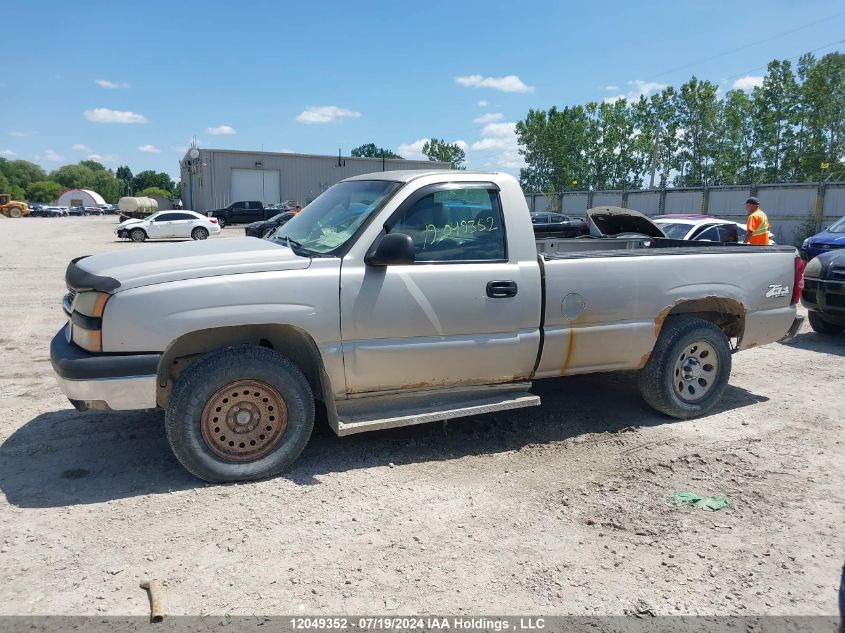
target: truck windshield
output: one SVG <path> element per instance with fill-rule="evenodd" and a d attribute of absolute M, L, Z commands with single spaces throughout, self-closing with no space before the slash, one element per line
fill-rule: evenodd
<path fill-rule="evenodd" d="M 270 239 L 276 243 L 293 247 L 303 254 L 329 254 L 342 247 L 366 221 L 402 183 L 382 180 L 361 180 L 342 182 L 334 185 L 309 204 L 297 215 L 279 229 Z"/>

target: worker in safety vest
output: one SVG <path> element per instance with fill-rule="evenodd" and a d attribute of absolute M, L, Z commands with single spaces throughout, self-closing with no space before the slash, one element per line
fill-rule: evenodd
<path fill-rule="evenodd" d="M 745 243 L 757 245 L 770 245 L 769 234 L 770 229 L 767 216 L 759 207 L 759 200 L 755 197 L 751 197 L 746 200 L 745 206 L 747 213 L 747 231 L 745 239 Z"/>

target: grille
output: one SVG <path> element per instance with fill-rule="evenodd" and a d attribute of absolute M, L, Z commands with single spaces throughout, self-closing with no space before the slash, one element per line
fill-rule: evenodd
<path fill-rule="evenodd" d="M 807 302 L 813 304 L 817 304 L 817 294 L 815 291 L 807 290 L 806 289 L 802 291 L 802 298 Z"/>
<path fill-rule="evenodd" d="M 830 277 L 832 280 L 845 281 L 845 268 L 835 267 L 830 271 Z"/>

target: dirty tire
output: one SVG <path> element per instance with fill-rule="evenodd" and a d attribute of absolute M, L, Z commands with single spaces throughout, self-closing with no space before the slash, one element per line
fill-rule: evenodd
<path fill-rule="evenodd" d="M 817 333 L 825 335 L 836 335 L 842 333 L 844 328 L 826 321 L 817 311 L 808 311 L 808 318 L 811 328 Z"/>
<path fill-rule="evenodd" d="M 175 384 L 165 418 L 166 433 L 173 453 L 185 468 L 200 479 L 210 482 L 244 481 L 267 478 L 278 474 L 295 461 L 307 445 L 313 429 L 315 410 L 313 393 L 304 375 L 289 358 L 271 349 L 248 345 L 241 345 L 208 353 L 183 372 Z M 252 460 L 224 458 L 207 444 L 203 436 L 203 413 L 210 400 L 217 397 L 223 388 L 239 381 L 264 383 L 282 397 L 287 411 L 286 425 L 280 438 L 270 451 Z"/>
<path fill-rule="evenodd" d="M 675 418 L 688 419 L 704 415 L 718 403 L 727 385 L 731 369 L 731 352 L 728 340 L 720 329 L 711 322 L 695 317 L 678 316 L 667 319 L 648 362 L 639 375 L 639 388 L 643 398 L 655 410 Z M 685 381 L 682 367 L 685 359 L 698 365 L 691 367 L 685 366 L 691 378 Z M 702 370 L 709 366 L 709 373 Z M 705 354 L 703 359 L 696 355 Z M 697 383 L 703 380 L 704 385 Z"/>
<path fill-rule="evenodd" d="M 131 241 L 136 242 L 142 242 L 146 240 L 147 236 L 144 230 L 137 228 L 131 230 L 129 234 Z"/>
<path fill-rule="evenodd" d="M 18 218 L 22 217 L 22 212 L 20 208 L 18 207 L 10 207 L 9 210 L 9 216 L 12 218 Z"/>
<path fill-rule="evenodd" d="M 227 224 L 225 218 L 223 217 L 219 217 L 217 218 L 218 222 L 218 226 L 219 225 L 221 229 L 225 228 L 226 224 Z"/>
<path fill-rule="evenodd" d="M 208 231 L 204 228 L 199 227 L 192 230 L 191 236 L 193 240 L 203 240 L 207 239 L 209 235 Z"/>

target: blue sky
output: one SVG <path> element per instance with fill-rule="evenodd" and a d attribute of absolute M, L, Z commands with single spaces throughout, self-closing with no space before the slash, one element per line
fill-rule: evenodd
<path fill-rule="evenodd" d="M 693 75 L 719 83 L 723 90 L 754 85 L 772 58 L 793 58 L 815 48 L 817 57 L 845 46 L 845 4 L 840 0 L 657 1 L 651 2 L 612 1 L 597 3 L 464 1 L 415 3 L 396 2 L 249 2 L 188 1 L 183 2 L 7 1 L 4 10 L 3 71 L 0 75 L 0 156 L 32 160 L 47 169 L 95 156 L 111 168 L 127 163 L 136 173 L 147 168 L 178 175 L 178 163 L 195 135 L 201 147 L 334 154 L 370 141 L 414 159 L 425 139 L 434 136 L 466 147 L 469 168 L 517 171 L 521 164 L 512 125 L 530 110 L 653 92 L 664 84 L 678 85 Z"/>

